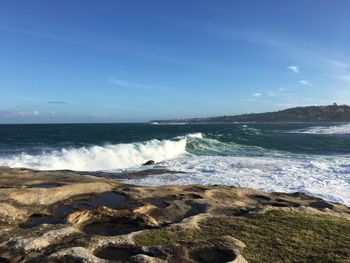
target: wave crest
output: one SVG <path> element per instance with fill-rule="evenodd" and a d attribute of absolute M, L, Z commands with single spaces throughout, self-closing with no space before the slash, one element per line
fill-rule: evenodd
<path fill-rule="evenodd" d="M 172 140 L 151 140 L 145 142 L 98 146 L 64 149 L 57 151 L 35 155 L 24 153 L 10 157 L 0 159 L 0 165 L 14 167 L 23 167 L 44 170 L 56 170 L 65 169 L 85 171 L 110 170 L 127 168 L 140 165 L 149 160 L 153 160 L 159 162 L 177 157 L 185 152 L 187 139 L 186 136 L 180 139 Z"/>

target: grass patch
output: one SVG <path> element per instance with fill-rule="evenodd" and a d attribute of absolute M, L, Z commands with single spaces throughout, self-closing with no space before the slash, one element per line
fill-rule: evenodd
<path fill-rule="evenodd" d="M 159 230 L 151 230 L 135 236 L 134 240 L 138 245 L 147 246 L 157 246 L 173 244 L 177 243 L 179 240 L 184 241 L 192 241 L 198 239 L 202 233 L 198 230 L 192 229 L 188 229 L 181 231 L 177 232 L 171 229 L 161 229 Z"/>
<path fill-rule="evenodd" d="M 149 231 L 136 236 L 136 243 L 146 246 L 156 246 L 160 245 L 173 244 L 180 240 L 185 241 L 191 241 L 199 239 L 209 239 L 226 235 L 230 235 L 244 242 L 247 246 L 243 252 L 243 256 L 250 262 L 319 262 L 350 262 L 350 222 L 345 219 L 331 216 L 307 214 L 299 212 L 270 211 L 266 213 L 256 215 L 255 219 L 250 219 L 230 217 L 225 217 L 214 219 L 209 219 L 201 224 L 201 231 L 191 229 L 180 232 L 175 232 L 169 229 Z"/>
<path fill-rule="evenodd" d="M 272 211 L 267 213 L 257 215 L 254 220 L 231 218 L 227 219 L 211 220 L 202 225 L 202 234 L 206 237 L 217 235 L 229 234 L 245 242 L 247 246 L 243 253 L 246 259 L 250 262 L 350 262 L 350 222 L 346 219 L 330 216 L 308 214 L 297 212 Z"/>
<path fill-rule="evenodd" d="M 171 229 L 165 229 L 163 230 L 154 230 L 145 232 L 141 234 L 135 236 L 135 242 L 140 245 L 145 246 L 155 246 L 166 245 L 174 243 L 178 240 L 175 232 L 170 230 Z"/>

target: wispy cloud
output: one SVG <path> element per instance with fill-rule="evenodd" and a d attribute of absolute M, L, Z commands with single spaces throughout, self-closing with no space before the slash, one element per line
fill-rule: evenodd
<path fill-rule="evenodd" d="M 51 104 L 66 105 L 69 103 L 62 101 L 49 101 L 46 103 Z"/>
<path fill-rule="evenodd" d="M 306 80 L 299 80 L 299 83 L 305 86 L 313 86 L 313 84 Z"/>
<path fill-rule="evenodd" d="M 144 90 L 167 90 L 170 88 L 163 86 L 153 85 L 140 83 L 132 81 L 130 81 L 118 78 L 113 78 L 109 79 L 109 82 L 117 86 L 126 88 Z"/>
<path fill-rule="evenodd" d="M 205 65 L 213 67 L 223 68 L 221 64 L 216 64 L 206 61 L 199 60 L 186 57 L 180 57 L 169 54 L 169 48 L 165 46 L 154 44 L 156 43 L 147 43 L 139 39 L 135 40 L 99 35 L 81 34 L 74 32 L 74 34 L 65 32 L 61 30 L 57 34 L 42 32 L 38 29 L 34 29 L 20 28 L 0 25 L 0 31 L 9 32 L 48 40 L 55 41 L 98 50 L 122 54 L 123 55 L 139 57 L 165 63 L 181 65 L 192 65 L 196 66 L 201 65 L 201 66 Z"/>
<path fill-rule="evenodd" d="M 294 65 L 290 65 L 286 67 L 288 68 L 286 69 L 288 69 L 297 74 L 301 72 L 300 71 L 299 66 Z"/>
<path fill-rule="evenodd" d="M 326 69 L 330 71 L 335 71 L 347 69 L 350 69 L 350 64 L 343 61 L 348 61 L 348 57 L 332 49 L 322 46 L 317 43 L 311 42 L 307 39 L 292 35 L 287 35 L 281 32 L 276 32 L 272 33 L 257 29 L 241 29 L 237 30 L 232 28 L 220 25 L 211 25 L 206 29 L 214 33 L 219 37 L 228 39 L 234 42 L 241 41 L 247 42 L 251 44 L 262 46 L 273 49 L 284 54 L 285 56 L 299 61 L 306 65 L 319 68 Z M 294 69 L 287 67 L 294 72 L 298 71 L 299 67 Z"/>
<path fill-rule="evenodd" d="M 37 110 L 24 110 L 20 108 L 15 108 L 17 109 L 0 109 L 0 118 L 4 118 L 19 117 L 24 117 L 37 116 L 41 113 Z"/>
<path fill-rule="evenodd" d="M 350 84 L 350 74 L 345 74 L 347 75 L 340 75 L 332 76 L 333 78 L 341 81 L 347 83 L 345 84 Z"/>
<path fill-rule="evenodd" d="M 336 60 L 337 59 L 332 59 L 324 58 L 324 61 L 329 64 L 339 68 L 342 69 L 350 69 L 350 65 L 344 62 Z"/>
<path fill-rule="evenodd" d="M 260 92 L 256 92 L 250 95 L 254 96 L 252 97 L 258 97 L 262 96 L 262 93 Z"/>
<path fill-rule="evenodd" d="M 304 64 L 309 65 L 315 68 L 320 68 L 329 70 L 334 71 L 342 70 L 350 67 L 350 65 L 344 62 L 348 58 L 343 55 L 339 55 L 339 53 L 334 50 L 324 47 L 300 37 L 280 34 L 275 35 L 254 31 L 247 34 L 247 40 L 251 42 L 256 44 L 261 45 L 272 48 L 284 53 L 287 56 L 296 59 L 301 60 Z M 297 74 L 300 69 L 297 65 L 294 69 L 295 64 L 288 68 Z"/>

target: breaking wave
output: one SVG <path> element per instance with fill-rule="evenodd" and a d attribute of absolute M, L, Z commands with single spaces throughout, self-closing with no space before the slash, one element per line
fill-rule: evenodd
<path fill-rule="evenodd" d="M 314 134 L 350 134 L 350 124 L 343 124 L 345 125 L 331 126 L 324 126 L 310 127 L 310 128 L 293 131 L 290 133 L 295 133 Z"/>
<path fill-rule="evenodd" d="M 144 142 L 97 146 L 74 148 L 64 149 L 46 152 L 36 155 L 25 153 L 8 157 L 2 157 L 0 160 L 0 166 L 21 167 L 44 170 L 55 170 L 66 169 L 84 171 L 111 170 L 127 168 L 140 165 L 149 160 L 153 160 L 157 162 L 175 158 L 185 153 L 187 140 L 194 138 L 202 138 L 201 133 L 195 133 L 184 136 L 175 138 L 171 140 L 152 140 Z"/>

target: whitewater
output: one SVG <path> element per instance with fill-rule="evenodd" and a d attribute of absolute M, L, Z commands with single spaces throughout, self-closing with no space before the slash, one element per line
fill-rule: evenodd
<path fill-rule="evenodd" d="M 152 129 L 173 133 L 174 137 L 153 139 L 136 142 L 107 143 L 96 145 L 73 146 L 56 148 L 45 147 L 41 152 L 27 150 L 17 151 L 0 155 L 0 166 L 21 167 L 43 170 L 58 170 L 65 169 L 81 171 L 107 171 L 120 174 L 126 171 L 165 168 L 179 173 L 171 173 L 155 174 L 143 178 L 126 180 L 122 182 L 143 185 L 194 184 L 211 185 L 216 184 L 259 189 L 269 192 L 302 192 L 323 198 L 327 200 L 350 205 L 350 154 L 347 150 L 350 128 L 349 124 L 332 125 L 324 126 L 299 127 L 280 125 L 267 126 L 246 124 L 226 126 L 204 126 L 186 127 L 187 125 L 164 127 L 160 125 L 152 125 Z M 148 167 L 141 165 L 150 160 L 154 160 L 156 164 Z M 191 132 L 183 135 L 178 135 L 178 129 Z M 47 141 L 45 146 L 50 145 Z"/>
<path fill-rule="evenodd" d="M 306 129 L 304 129 L 293 131 L 291 131 L 296 133 L 315 134 L 350 134 L 350 124 L 343 124 L 345 125 L 333 126 L 318 126 Z"/>

